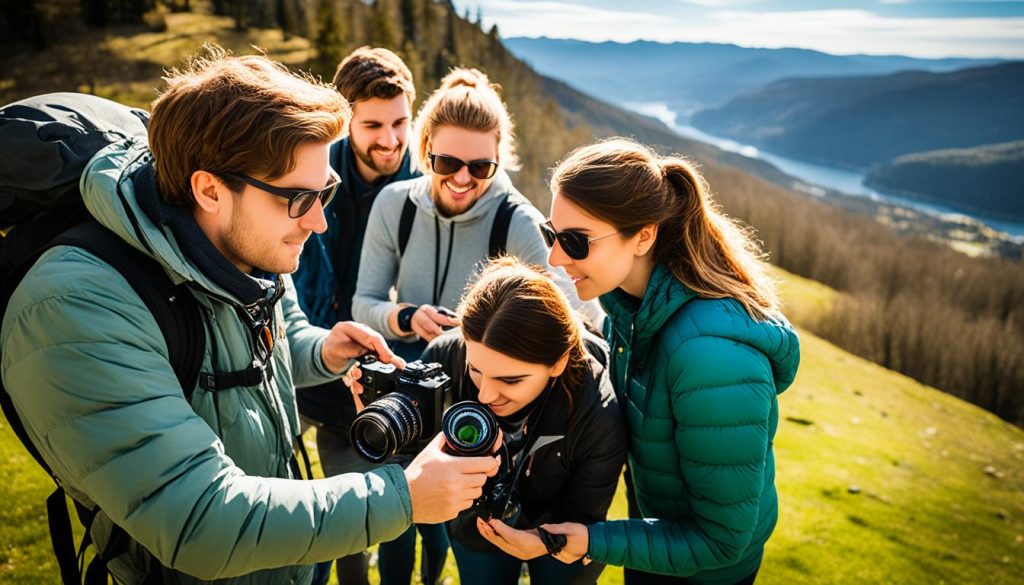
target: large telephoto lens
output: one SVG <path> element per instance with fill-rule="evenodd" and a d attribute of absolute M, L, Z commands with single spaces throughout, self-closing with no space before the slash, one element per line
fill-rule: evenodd
<path fill-rule="evenodd" d="M 444 413 L 441 424 L 442 429 L 446 442 L 445 451 L 458 456 L 481 456 L 490 454 L 494 447 L 497 440 L 499 427 L 497 421 L 489 408 L 479 403 L 470 401 L 463 401 L 452 406 Z"/>
<path fill-rule="evenodd" d="M 378 399 L 364 408 L 351 424 L 350 436 L 353 444 L 361 457 L 373 463 L 381 463 L 419 438 L 423 428 L 422 417 L 412 398 L 400 392 L 392 392 Z"/>

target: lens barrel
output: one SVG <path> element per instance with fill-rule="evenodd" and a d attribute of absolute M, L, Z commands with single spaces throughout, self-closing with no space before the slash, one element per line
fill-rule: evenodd
<path fill-rule="evenodd" d="M 481 456 L 490 454 L 494 447 L 497 440 L 499 427 L 496 419 L 489 408 L 479 403 L 470 401 L 464 401 L 453 405 L 446 410 L 442 418 L 441 429 L 446 441 L 444 450 L 451 454 L 459 456 Z"/>
<path fill-rule="evenodd" d="M 350 437 L 359 455 L 370 462 L 381 463 L 419 438 L 423 429 L 422 415 L 413 399 L 407 395 L 400 392 L 392 392 L 376 400 L 364 408 L 351 424 Z"/>

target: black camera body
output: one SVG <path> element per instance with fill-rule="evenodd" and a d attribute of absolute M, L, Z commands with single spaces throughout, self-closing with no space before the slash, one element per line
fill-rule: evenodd
<path fill-rule="evenodd" d="M 402 370 L 391 364 L 381 363 L 373 354 L 359 358 L 362 375 L 359 381 L 363 386 L 362 401 L 366 406 L 353 421 L 350 431 L 350 438 L 358 454 L 369 462 L 380 463 L 397 453 L 418 453 L 439 430 L 446 400 L 451 386 L 451 380 L 438 363 L 409 362 Z"/>

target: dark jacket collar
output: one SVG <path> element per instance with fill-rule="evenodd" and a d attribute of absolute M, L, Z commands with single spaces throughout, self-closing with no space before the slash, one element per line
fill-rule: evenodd
<path fill-rule="evenodd" d="M 601 296 L 599 300 L 607 314 L 612 327 L 622 342 L 629 344 L 633 353 L 644 354 L 664 325 L 676 312 L 682 306 L 697 297 L 696 293 L 680 282 L 667 268 L 660 264 L 656 264 L 649 280 L 643 299 L 636 299 L 621 289 L 617 289 Z"/>
<path fill-rule="evenodd" d="M 156 187 L 154 166 L 151 161 L 133 171 L 131 178 L 136 199 L 141 209 L 154 223 L 168 227 L 185 255 L 207 278 L 247 306 L 274 296 L 272 291 L 267 292 L 279 280 L 277 275 L 260 274 L 264 278 L 257 278 L 243 273 L 223 256 L 200 228 L 191 211 L 184 207 L 167 203 L 162 200 Z"/>

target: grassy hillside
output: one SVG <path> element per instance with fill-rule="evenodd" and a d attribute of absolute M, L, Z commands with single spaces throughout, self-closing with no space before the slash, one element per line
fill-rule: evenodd
<path fill-rule="evenodd" d="M 775 446 L 782 517 L 770 542 L 759 582 L 765 585 L 803 583 L 986 583 L 991 585 L 1019 583 L 1024 564 L 1024 432 L 975 407 L 844 352 L 802 330 L 802 364 L 796 383 L 780 398 L 782 418 Z M 6 503 L 0 510 L 0 583 L 39 584 L 57 582 L 57 571 L 49 549 L 44 506 L 49 481 L 20 448 L 6 422 L 0 419 L 0 459 L 6 472 L 0 476 L 0 491 Z M 790 313 L 804 320 L 827 308 L 834 291 L 777 270 Z M 621 584 L 621 569 L 608 568 L 600 583 Z M 626 516 L 621 487 L 611 510 L 612 517 Z M 459 581 L 451 556 L 446 574 Z"/>

